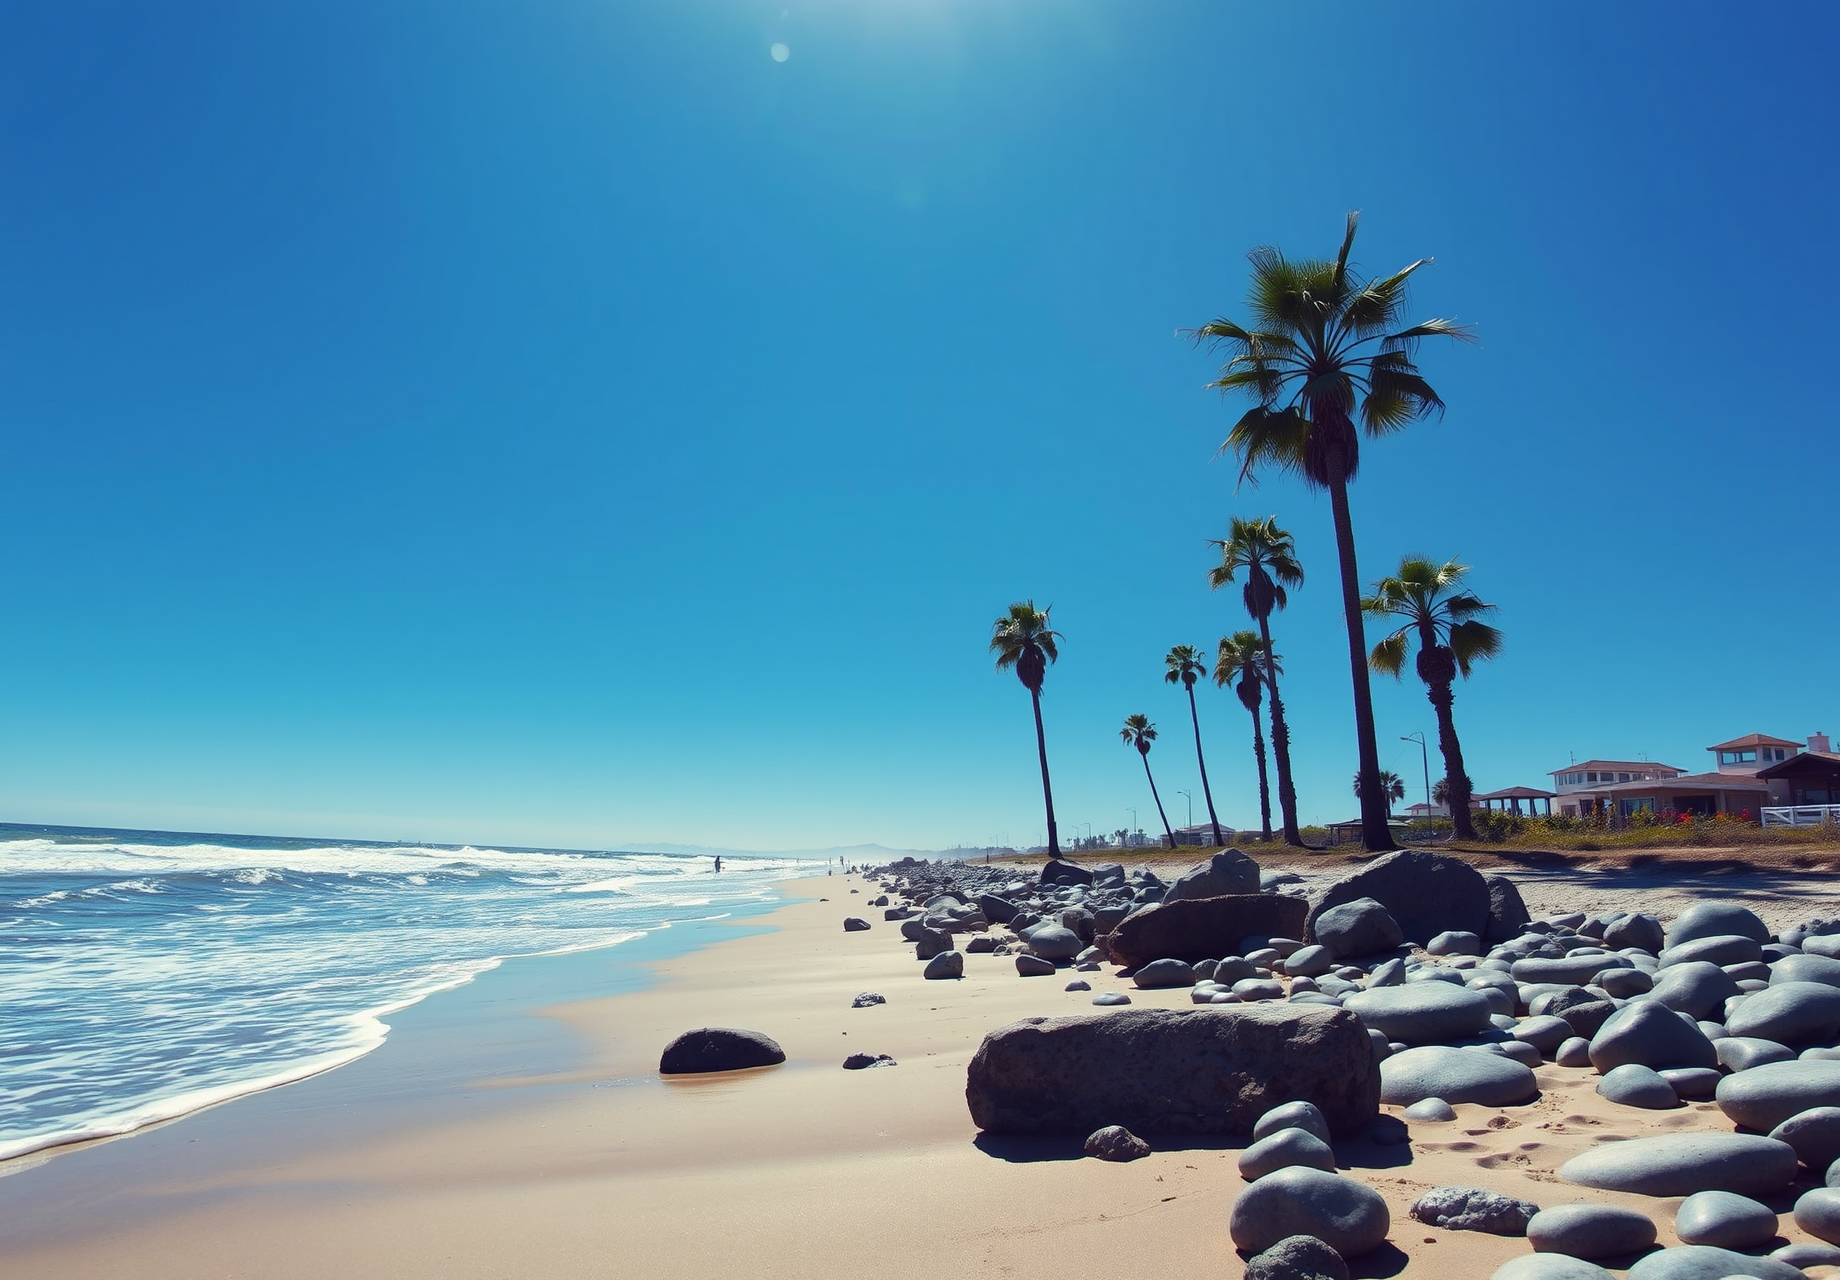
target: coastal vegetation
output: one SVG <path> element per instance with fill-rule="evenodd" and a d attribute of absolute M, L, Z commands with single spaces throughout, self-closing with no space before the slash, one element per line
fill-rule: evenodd
<path fill-rule="evenodd" d="M 1235 684 L 1237 696 L 1252 716 L 1253 744 L 1257 770 L 1263 840 L 1272 840 L 1271 810 L 1266 755 L 1260 715 L 1263 689 L 1281 669 L 1281 658 L 1269 651 L 1258 634 L 1249 630 L 1242 630 L 1220 639 L 1214 674 L 1215 683 L 1222 688 Z"/>
<path fill-rule="evenodd" d="M 999 671 L 1013 667 L 1021 683 L 1029 690 L 1033 709 L 1046 819 L 1047 848 L 1051 857 L 1059 857 L 1059 847 L 1040 701 L 1047 666 L 1058 660 L 1058 634 L 1050 628 L 1050 609 L 1036 610 L 1032 599 L 1011 604 L 1007 613 L 995 621 L 989 648 L 997 654 L 996 665 Z"/>
<path fill-rule="evenodd" d="M 1378 794 L 1385 810 L 1386 817 L 1390 820 L 1392 816 L 1392 806 L 1404 798 L 1405 790 L 1403 781 L 1397 773 L 1392 771 L 1381 771 L 1378 776 L 1378 785 L 1377 792 L 1367 792 L 1363 775 L 1358 772 L 1353 776 L 1352 785 L 1353 794 L 1359 799 L 1365 799 L 1367 794 Z"/>

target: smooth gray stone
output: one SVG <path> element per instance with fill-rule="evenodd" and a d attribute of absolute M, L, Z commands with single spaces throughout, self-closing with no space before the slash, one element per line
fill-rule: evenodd
<path fill-rule="evenodd" d="M 1238 1170 L 1244 1180 L 1252 1182 L 1286 1167 L 1309 1167 L 1333 1173 L 1336 1167 L 1334 1155 L 1328 1144 L 1315 1134 L 1298 1127 L 1286 1127 L 1259 1139 L 1245 1149 L 1238 1158 Z"/>
<path fill-rule="evenodd" d="M 1649 993 L 1654 985 L 1654 976 L 1640 968 L 1613 969 L 1602 972 L 1597 979 L 1603 990 L 1616 999 L 1624 999 Z"/>
<path fill-rule="evenodd" d="M 1607 1071 L 1597 1086 L 1596 1093 L 1617 1104 L 1655 1110 L 1670 1109 L 1679 1105 L 1679 1099 L 1672 1086 L 1650 1067 L 1635 1063 L 1627 1063 Z"/>
<path fill-rule="evenodd" d="M 1315 1168 L 1291 1167 L 1267 1175 L 1243 1189 L 1232 1207 L 1229 1230 L 1235 1246 L 1248 1253 L 1259 1253 L 1291 1235 L 1311 1235 L 1327 1243 L 1345 1258 L 1359 1257 L 1383 1243 L 1390 1228 L 1390 1215 L 1383 1197 L 1366 1184 Z"/>
<path fill-rule="evenodd" d="M 1496 1044 L 1492 1047 L 1504 1056 L 1533 1068 L 1539 1067 L 1543 1063 L 1544 1056 L 1539 1049 L 1532 1045 L 1518 1040 L 1510 1039 Z"/>
<path fill-rule="evenodd" d="M 1331 1141 L 1330 1126 L 1322 1111 L 1313 1103 L 1306 1101 L 1294 1101 L 1274 1107 L 1263 1113 L 1254 1123 L 1252 1136 L 1257 1141 L 1288 1128 L 1297 1128 L 1309 1133 L 1325 1143 Z"/>
<path fill-rule="evenodd" d="M 1493 1272 L 1490 1280 L 1616 1280 L 1611 1272 L 1590 1262 L 1558 1253 L 1541 1252 L 1512 1259 Z"/>
<path fill-rule="evenodd" d="M 1719 1065 L 1734 1073 L 1770 1063 L 1793 1060 L 1796 1056 L 1794 1051 L 1776 1041 L 1750 1037 L 1727 1036 L 1714 1042 Z"/>
<path fill-rule="evenodd" d="M 947 950 L 939 953 L 928 961 L 922 973 L 923 978 L 930 980 L 958 979 L 963 977 L 964 967 L 964 959 L 962 954 L 955 950 Z"/>
<path fill-rule="evenodd" d="M 1680 1098 L 1688 1100 L 1710 1100 L 1715 1096 L 1716 1088 L 1723 1076 L 1716 1068 L 1666 1068 L 1657 1073 L 1666 1081 Z"/>
<path fill-rule="evenodd" d="M 1374 1050 L 1376 1061 L 1382 1060 L 1393 1052 L 1390 1040 L 1381 1032 L 1369 1028 L 1368 1033 Z"/>
<path fill-rule="evenodd" d="M 1057 971 L 1057 966 L 1051 961 L 1034 955 L 1018 954 L 1015 958 L 1015 967 L 1019 976 L 1053 976 Z"/>
<path fill-rule="evenodd" d="M 1786 1142 L 1795 1149 L 1802 1163 L 1812 1170 L 1823 1171 L 1840 1158 L 1840 1107 L 1823 1106 L 1809 1109 L 1790 1117 L 1770 1131 L 1770 1137 Z"/>
<path fill-rule="evenodd" d="M 1616 950 L 1632 947 L 1656 954 L 1665 946 L 1665 934 L 1659 920 L 1651 915 L 1636 914 L 1625 916 L 1606 927 L 1603 937 L 1604 943 Z"/>
<path fill-rule="evenodd" d="M 1406 968 L 1402 959 L 1396 958 L 1385 961 L 1373 969 L 1367 980 L 1366 985 L 1368 989 L 1374 989 L 1402 984 L 1405 979 Z"/>
<path fill-rule="evenodd" d="M 1765 1134 L 1792 1116 L 1815 1107 L 1840 1106 L 1840 1062 L 1795 1060 L 1758 1066 L 1726 1077 L 1720 1084 L 1715 1097 L 1722 1111 L 1736 1123 Z"/>
<path fill-rule="evenodd" d="M 1833 957 L 1840 957 L 1840 935 L 1819 935 L 1805 937 L 1800 945 L 1804 953 Z"/>
<path fill-rule="evenodd" d="M 1426 946 L 1427 953 L 1436 956 L 1480 956 L 1482 952 L 1482 940 L 1476 933 L 1459 930 L 1446 930 L 1430 939 Z"/>
<path fill-rule="evenodd" d="M 1653 1000 L 1630 1003 L 1607 1018 L 1590 1042 L 1590 1061 L 1598 1071 L 1607 1073 L 1626 1064 L 1637 1064 L 1651 1068 L 1714 1067 L 1718 1061 L 1716 1048 L 1692 1024 Z"/>
<path fill-rule="evenodd" d="M 1743 1194 L 1768 1194 L 1789 1185 L 1799 1165 L 1792 1147 L 1761 1135 L 1710 1132 L 1674 1134 L 1604 1143 L 1565 1162 L 1558 1171 L 1565 1181 L 1606 1190 L 1635 1192 L 1653 1196 L 1685 1196 L 1701 1190 L 1725 1190 Z"/>
<path fill-rule="evenodd" d="M 1460 1187 L 1438 1187 L 1422 1194 L 1408 1209 L 1412 1218 L 1427 1225 L 1444 1229 L 1475 1231 L 1504 1236 L 1521 1236 L 1526 1233 L 1527 1223 L 1539 1210 L 1537 1205 L 1484 1189 Z"/>
<path fill-rule="evenodd" d="M 1699 1020 L 1696 1024 L 1703 1035 L 1716 1045 L 1721 1040 L 1729 1037 L 1729 1033 L 1721 1023 L 1705 1020 Z"/>
<path fill-rule="evenodd" d="M 1729 902 L 1704 902 L 1692 905 L 1678 915 L 1666 929 L 1666 942 L 1669 947 L 1688 941 L 1717 936 L 1738 935 L 1750 938 L 1761 944 L 1770 941 L 1769 929 L 1756 914 L 1743 906 Z"/>
<path fill-rule="evenodd" d="M 1060 925 L 1050 924 L 1032 929 L 1027 936 L 1027 944 L 1031 953 L 1038 957 L 1052 961 L 1071 960 L 1081 952 L 1086 945 L 1075 932 Z"/>
<path fill-rule="evenodd" d="M 1751 1198 L 1724 1191 L 1701 1191 L 1685 1198 L 1676 1213 L 1675 1230 L 1677 1236 L 1685 1244 L 1709 1245 L 1737 1250 L 1756 1247 L 1773 1238 L 1777 1230 L 1777 1215 L 1765 1205 Z"/>
<path fill-rule="evenodd" d="M 1184 961 L 1173 959 L 1158 959 L 1142 966 L 1133 973 L 1132 980 L 1137 987 L 1144 989 L 1191 987 L 1195 980 L 1192 967 Z"/>
<path fill-rule="evenodd" d="M 1797 1055 L 1799 1059 L 1808 1061 L 1821 1060 L 1840 1060 L 1840 1048 L 1832 1047 L 1812 1047 L 1803 1050 Z"/>
<path fill-rule="evenodd" d="M 1233 895 L 1253 895 L 1260 892 L 1260 869 L 1256 862 L 1236 848 L 1228 848 L 1213 855 L 1207 862 L 1198 864 L 1178 878 L 1167 890 L 1164 900 L 1202 899 Z"/>
<path fill-rule="evenodd" d="M 1804 1269 L 1820 1265 L 1840 1265 L 1840 1247 L 1820 1242 L 1801 1242 L 1783 1246 L 1773 1251 L 1770 1256 L 1775 1259 Z"/>
<path fill-rule="evenodd" d="M 1446 1046 L 1423 1046 L 1396 1052 L 1379 1064 L 1382 1102 L 1405 1106 L 1434 1096 L 1450 1103 L 1475 1103 L 1491 1106 L 1513 1105 L 1531 1100 L 1539 1092 L 1536 1077 L 1529 1067 L 1499 1055 Z"/>
<path fill-rule="evenodd" d="M 1755 1257 L 1712 1246 L 1688 1245 L 1650 1253 L 1636 1263 L 1627 1274 L 1628 1280 L 1732 1280 L 1740 1277 L 1755 1280 L 1807 1280 L 1800 1269 L 1767 1257 Z"/>
<path fill-rule="evenodd" d="M 1761 946 L 1753 939 L 1735 935 L 1702 938 L 1664 949 L 1658 956 L 1659 966 L 1664 969 L 1680 963 L 1693 962 L 1707 962 L 1720 966 L 1762 960 Z"/>
<path fill-rule="evenodd" d="M 1574 1036 L 1562 1042 L 1552 1057 L 1556 1065 L 1572 1068 L 1590 1067 L 1590 1042 L 1582 1037 Z"/>
<path fill-rule="evenodd" d="M 1721 966 L 1728 975 L 1738 982 L 1741 988 L 1749 981 L 1759 981 L 1768 986 L 1772 976 L 1771 967 L 1760 960 L 1748 962 L 1726 964 Z"/>
<path fill-rule="evenodd" d="M 1215 982 L 1229 987 L 1235 982 L 1256 976 L 1256 966 L 1245 959 L 1237 956 L 1228 956 L 1216 962 L 1210 975 Z"/>
<path fill-rule="evenodd" d="M 1423 1099 L 1406 1107 L 1402 1114 L 1405 1119 L 1420 1122 L 1450 1122 L 1458 1118 L 1455 1110 L 1442 1098 L 1433 1097 Z"/>
<path fill-rule="evenodd" d="M 1341 1255 L 1322 1241 L 1308 1235 L 1287 1237 L 1247 1261 L 1243 1280 L 1349 1280 L 1349 1271 Z"/>
<path fill-rule="evenodd" d="M 1727 1016 L 1725 1024 L 1732 1035 L 1769 1039 L 1793 1047 L 1817 1042 L 1831 1043 L 1840 1032 L 1840 989 L 1821 982 L 1801 982 L 1797 981 L 1771 987 L 1748 996 Z"/>
<path fill-rule="evenodd" d="M 1554 959 L 1533 958 L 1517 961 L 1512 965 L 1511 974 L 1518 981 L 1532 983 L 1562 983 L 1572 985 L 1582 985 L 1604 970 L 1633 967 L 1629 957 L 1608 953 L 1600 953 Z"/>
<path fill-rule="evenodd" d="M 1282 999 L 1285 993 L 1282 984 L 1276 980 L 1250 978 L 1235 982 L 1230 991 L 1242 1001 L 1247 1002 Z"/>
<path fill-rule="evenodd" d="M 1313 938 L 1337 957 L 1375 954 L 1401 946 L 1405 935 L 1393 916 L 1382 903 L 1370 897 L 1362 897 L 1322 910 L 1311 924 L 1310 931 Z"/>
<path fill-rule="evenodd" d="M 1130 996 L 1122 992 L 1102 992 L 1093 997 L 1091 1003 L 1095 1006 L 1107 1007 L 1128 1005 L 1132 1003 Z"/>
<path fill-rule="evenodd" d="M 1514 1038 L 1532 1045 L 1544 1054 L 1550 1055 L 1557 1051 L 1558 1047 L 1574 1035 L 1570 1024 L 1563 1019 L 1555 1016 L 1545 1015 L 1529 1017 L 1520 1021 L 1512 1033 Z"/>
<path fill-rule="evenodd" d="M 1487 999 L 1475 990 L 1442 983 L 1409 983 L 1403 986 L 1363 991 L 1347 997 L 1343 1006 L 1359 1015 L 1368 1027 L 1383 1031 L 1391 1039 L 1410 1044 L 1434 1044 L 1463 1039 L 1489 1028 L 1491 1012 Z"/>
<path fill-rule="evenodd" d="M 1687 1013 L 1697 1019 L 1705 1019 L 1721 1010 L 1725 1001 L 1739 992 L 1736 983 L 1716 965 L 1706 962 L 1688 962 L 1670 967 L 1657 975 L 1652 991 L 1654 1000 L 1673 1010 Z"/>
<path fill-rule="evenodd" d="M 1336 958 L 1326 947 L 1319 945 L 1307 945 L 1292 953 L 1285 961 L 1285 972 L 1294 977 L 1313 977 L 1328 973 L 1335 967 Z"/>
<path fill-rule="evenodd" d="M 1819 1187 L 1804 1193 L 1794 1204 L 1793 1219 L 1799 1228 L 1830 1244 L 1840 1244 L 1840 1191 L 1830 1187 Z"/>
<path fill-rule="evenodd" d="M 1657 1238 L 1657 1225 L 1644 1213 L 1620 1207 L 1600 1204 L 1572 1204 L 1544 1208 L 1529 1221 L 1526 1234 L 1534 1249 L 1542 1253 L 1564 1254 L 1587 1259 L 1619 1257 L 1639 1252 L 1653 1245 Z"/>
<path fill-rule="evenodd" d="M 1407 984 L 1422 982 L 1442 982 L 1458 986 L 1467 986 L 1466 979 L 1460 971 L 1441 965 L 1408 965 L 1406 980 Z"/>
<path fill-rule="evenodd" d="M 1840 987 L 1840 959 L 1820 955 L 1796 954 L 1779 959 L 1769 967 L 1769 981 L 1773 985 L 1802 981 L 1825 983 L 1829 985 Z"/>

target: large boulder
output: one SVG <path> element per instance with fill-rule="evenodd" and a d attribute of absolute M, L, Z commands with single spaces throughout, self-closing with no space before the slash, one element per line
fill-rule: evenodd
<path fill-rule="evenodd" d="M 1497 875 L 1484 876 L 1489 898 L 1489 918 L 1483 940 L 1491 944 L 1504 942 L 1520 935 L 1531 918 L 1515 885 L 1505 877 Z"/>
<path fill-rule="evenodd" d="M 787 1059 L 779 1044 L 763 1033 L 747 1030 L 711 1027 L 688 1031 L 675 1038 L 663 1051 L 659 1069 L 661 1074 L 689 1074 L 730 1071 L 781 1064 Z"/>
<path fill-rule="evenodd" d="M 1716 1102 L 1727 1117 L 1737 1124 L 1768 1134 L 1791 1117 L 1815 1107 L 1840 1106 L 1840 1062 L 1816 1060 L 1790 1060 L 1756 1066 L 1723 1077 L 1716 1091 Z"/>
<path fill-rule="evenodd" d="M 1696 903 L 1680 913 L 1666 929 L 1666 943 L 1669 949 L 1690 941 L 1718 936 L 1737 935 L 1748 937 L 1761 944 L 1772 940 L 1768 928 L 1754 912 L 1736 903 L 1715 901 Z"/>
<path fill-rule="evenodd" d="M 1344 998 L 1344 1007 L 1360 1016 L 1365 1025 L 1386 1035 L 1389 1040 L 1414 1045 L 1447 1043 L 1471 1037 L 1489 1029 L 1491 1013 L 1489 1002 L 1480 991 L 1447 983 L 1427 981 L 1357 992 Z"/>
<path fill-rule="evenodd" d="M 1393 1053 L 1379 1063 L 1383 1102 L 1406 1107 L 1429 1098 L 1440 1098 L 1449 1103 L 1473 1103 L 1493 1107 L 1515 1105 L 1532 1100 L 1540 1092 L 1536 1076 L 1528 1066 L 1502 1055 L 1470 1049 L 1445 1046 L 1424 1046 Z"/>
<path fill-rule="evenodd" d="M 1691 1132 L 1602 1143 L 1565 1162 L 1558 1171 L 1565 1181 L 1601 1189 L 1660 1197 L 1689 1195 L 1702 1190 L 1723 1190 L 1745 1195 L 1770 1194 L 1787 1186 L 1794 1178 L 1799 1164 L 1794 1149 L 1785 1143 L 1759 1135 L 1711 1132 Z"/>
<path fill-rule="evenodd" d="M 1260 870 L 1256 862 L 1236 848 L 1228 848 L 1216 853 L 1206 862 L 1199 864 L 1181 876 L 1167 890 L 1163 901 L 1191 900 L 1233 895 L 1257 894 L 1260 890 Z"/>
<path fill-rule="evenodd" d="M 1654 1001 L 1629 1003 L 1606 1019 L 1592 1039 L 1589 1051 L 1593 1068 L 1606 1074 L 1622 1066 L 1638 1064 L 1652 1069 L 1717 1066 L 1718 1057 L 1715 1048 L 1700 1030 L 1673 1011 Z"/>
<path fill-rule="evenodd" d="M 1486 934 L 1490 915 L 1490 892 L 1481 874 L 1461 860 L 1421 850 L 1403 850 L 1379 857 L 1358 871 L 1334 883 L 1314 897 L 1305 941 L 1314 941 L 1313 920 L 1330 908 L 1365 897 L 1379 901 L 1400 926 L 1407 940 L 1423 943 L 1447 929 Z"/>
<path fill-rule="evenodd" d="M 988 1032 L 969 1065 L 966 1094 L 973 1122 L 981 1129 L 996 1133 L 1085 1135 L 1106 1124 L 1122 1124 L 1139 1134 L 1250 1133 L 1260 1116 L 1281 1103 L 1302 1100 L 1314 1103 L 1337 1134 L 1362 1131 L 1376 1119 L 1379 1099 L 1379 1072 L 1367 1033 L 1355 1015 L 1329 1006 L 1272 1002 L 1179 1009 L 1133 1009 L 1100 1016 L 1026 1019 Z"/>
<path fill-rule="evenodd" d="M 1056 858 L 1048 861 L 1043 867 L 1040 873 L 1039 882 L 1044 885 L 1056 885 L 1067 884 L 1090 885 L 1094 878 L 1092 871 L 1069 862 Z"/>
<path fill-rule="evenodd" d="M 1750 994 L 1733 1009 L 1725 1024 L 1732 1035 L 1765 1039 L 1793 1047 L 1815 1044 L 1829 1045 L 1840 1035 L 1840 989 L 1820 982 L 1791 981 Z"/>
<path fill-rule="evenodd" d="M 1303 929 L 1308 903 L 1285 895 L 1252 893 L 1187 900 L 1166 901 L 1145 908 L 1125 918 L 1105 940 L 1105 948 L 1116 963 L 1129 966 L 1171 957 L 1191 962 L 1236 954 L 1242 939 L 1252 935 L 1296 938 Z"/>

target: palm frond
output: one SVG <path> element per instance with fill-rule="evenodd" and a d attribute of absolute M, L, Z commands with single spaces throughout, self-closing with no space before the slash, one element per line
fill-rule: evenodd
<path fill-rule="evenodd" d="M 1388 357 L 1378 356 L 1368 372 L 1368 393 L 1362 404 L 1363 425 L 1368 435 L 1377 436 L 1389 433 L 1434 413 L 1441 415 L 1445 409 L 1445 404 L 1430 385 L 1400 353 L 1396 353 L 1403 363 L 1381 363 Z"/>
<path fill-rule="evenodd" d="M 1368 658 L 1371 670 L 1398 678 L 1403 672 L 1408 649 L 1408 636 L 1404 628 L 1375 644 Z"/>
<path fill-rule="evenodd" d="M 1344 324 L 1353 333 L 1363 339 L 1379 336 L 1395 323 L 1407 300 L 1407 282 L 1412 274 L 1432 260 L 1422 258 L 1390 276 L 1369 283 L 1349 300 L 1344 312 Z"/>
<path fill-rule="evenodd" d="M 1254 472 L 1260 465 L 1268 465 L 1286 473 L 1301 470 L 1310 427 L 1307 419 L 1295 407 L 1277 411 L 1262 403 L 1250 410 L 1236 423 L 1218 452 L 1232 452 L 1241 462 L 1240 481 L 1254 479 Z"/>
<path fill-rule="evenodd" d="M 1473 663 L 1497 656 L 1503 647 L 1504 637 L 1498 629 L 1487 624 L 1475 621 L 1465 621 L 1450 627 L 1449 646 L 1463 676 L 1469 677 Z"/>

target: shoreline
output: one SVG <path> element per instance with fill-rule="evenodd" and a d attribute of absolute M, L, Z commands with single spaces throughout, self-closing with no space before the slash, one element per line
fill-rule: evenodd
<path fill-rule="evenodd" d="M 529 970 L 492 1019 L 469 1021 L 456 1001 L 442 1034 L 403 1035 L 397 1061 L 386 1047 L 351 1069 L 346 1097 L 291 1126 L 277 1123 L 317 1082 L 307 1081 L 0 1181 L 0 1265 L 10 1277 L 387 1277 L 671 1277 L 729 1274 L 840 1280 L 869 1266 L 895 1280 L 933 1280 L 942 1266 L 1005 1275 L 1051 1269 L 1236 1276 L 1240 1263 L 1225 1229 L 1240 1181 L 1237 1139 L 1150 1139 L 1152 1155 L 1125 1165 L 1082 1159 L 1078 1140 L 996 1138 L 976 1132 L 964 1102 L 965 1067 L 986 1031 L 1026 1016 L 1092 1013 L 1089 994 L 1062 989 L 1076 975 L 1099 991 L 1129 991 L 1136 1008 L 1190 1008 L 1186 989 L 1138 990 L 1112 970 L 1021 979 L 1007 956 L 968 954 L 963 981 L 926 982 L 894 926 L 868 905 L 874 882 L 845 875 L 779 881 L 772 910 L 703 937 L 708 944 L 645 964 L 639 983 L 613 991 L 556 983 L 557 974 Z M 1528 1250 L 1525 1240 L 1424 1227 L 1405 1208 L 1430 1186 L 1480 1186 L 1544 1203 L 1615 1203 L 1653 1214 L 1668 1245 L 1673 1202 L 1561 1184 L 1556 1166 L 1603 1140 L 1730 1125 L 1710 1102 L 1657 1113 L 1615 1106 L 1596 1094 L 1591 1070 L 1538 1067 L 1539 1097 L 1516 1107 L 1458 1106 L 1456 1121 L 1412 1124 L 1409 1147 L 1337 1142 L 1338 1165 L 1379 1191 L 1392 1211 L 1391 1243 L 1354 1263 L 1354 1276 L 1481 1277 Z M 788 1054 L 783 1066 L 709 1077 L 660 1078 L 657 1054 L 679 1032 L 703 1025 L 745 1026 L 776 1038 Z M 506 1067 L 496 1078 L 464 1080 L 452 1095 L 419 1107 L 410 1046 L 426 1060 L 454 1035 L 497 1035 L 507 1027 L 544 1028 L 533 1043 L 475 1044 Z M 841 1059 L 851 1052 L 890 1053 L 898 1066 L 846 1073 Z M 1652 897 L 1657 883 L 1641 875 L 1617 889 Z M 883 993 L 886 1005 L 850 1008 L 860 990 Z M 843 916 L 870 918 L 870 931 L 843 932 Z M 546 1055 L 541 1045 L 572 1047 L 568 1061 Z M 1785 1238 L 1806 1238 L 1783 1217 Z"/>

